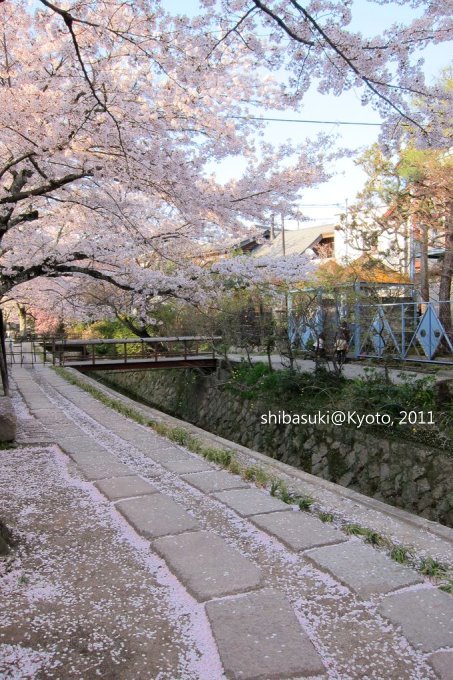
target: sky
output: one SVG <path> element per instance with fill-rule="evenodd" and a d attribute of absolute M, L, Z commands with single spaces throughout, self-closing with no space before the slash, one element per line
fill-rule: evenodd
<path fill-rule="evenodd" d="M 362 170 L 355 165 L 353 157 L 337 161 L 334 170 L 336 175 L 328 182 L 315 189 L 307 190 L 302 193 L 301 207 L 308 220 L 298 226 L 308 226 L 335 222 L 339 214 L 344 212 L 347 204 L 351 205 L 358 191 L 363 187 L 365 176 Z M 274 111 L 262 111 L 261 116 L 278 118 L 350 121 L 369 123 L 380 123 L 380 116 L 370 107 L 361 106 L 359 94 L 354 90 L 337 97 L 319 94 L 313 86 L 304 98 L 304 103 L 300 110 Z M 377 141 L 380 128 L 376 126 L 343 126 L 328 124 L 316 124 L 269 122 L 266 127 L 266 140 L 278 143 L 286 142 L 289 138 L 296 145 L 308 137 L 319 132 L 338 134 L 338 145 L 355 150 L 357 157 L 365 149 Z M 362 0 L 355 0 L 353 8 L 353 19 L 350 29 L 374 36 L 396 21 L 404 22 L 414 17 L 414 10 L 408 6 L 378 5 Z M 425 74 L 429 82 L 439 77 L 443 68 L 447 67 L 453 51 L 444 45 L 428 47 L 422 54 L 425 59 Z M 196 14 L 199 6 L 197 0 L 162 0 L 164 8 L 176 14 Z M 239 163 L 226 161 L 218 175 L 220 181 L 234 176 Z M 288 228 L 297 228 L 297 224 L 288 224 Z"/>

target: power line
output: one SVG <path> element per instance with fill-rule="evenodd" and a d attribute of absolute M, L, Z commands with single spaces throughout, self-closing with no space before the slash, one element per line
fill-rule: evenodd
<path fill-rule="evenodd" d="M 325 203 L 307 204 L 301 203 L 303 204 L 298 204 L 299 206 L 304 207 L 344 207 L 344 203 Z"/>
<path fill-rule="evenodd" d="M 247 120 L 265 121 L 272 122 L 296 123 L 317 124 L 351 125 L 362 126 L 381 126 L 381 123 L 369 122 L 344 121 L 322 120 L 300 119 L 292 119 L 274 118 L 243 116 L 227 116 L 227 118 Z"/>

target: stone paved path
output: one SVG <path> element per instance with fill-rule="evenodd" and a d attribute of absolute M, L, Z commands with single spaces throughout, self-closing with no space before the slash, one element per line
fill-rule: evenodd
<path fill-rule="evenodd" d="M 381 552 L 322 523 L 309 514 L 295 510 L 231 474 L 225 472 L 116 413 L 47 368 L 16 368 L 12 375 L 32 418 L 22 409 L 21 442 L 36 445 L 26 464 L 48 471 L 55 485 L 66 474 L 84 503 L 49 508 L 49 542 L 67 544 L 73 534 L 76 544 L 72 554 L 74 570 L 62 556 L 61 569 L 69 587 L 84 587 L 90 595 L 72 604 L 85 628 L 99 623 L 103 606 L 117 617 L 117 654 L 93 640 L 83 653 L 74 654 L 74 640 L 59 645 L 57 640 L 37 639 L 30 633 L 39 629 L 42 614 L 20 618 L 9 600 L 4 615 L 11 619 L 0 639 L 0 672 L 7 677 L 160 678 L 214 680 L 224 678 L 265 680 L 295 678 L 431 680 L 453 678 L 453 598 L 433 586 L 408 567 L 397 564 Z M 24 493 L 20 510 L 22 521 L 29 512 L 43 512 L 46 499 L 29 479 L 19 457 L 0 450 L 1 460 L 23 478 L 35 500 L 28 509 Z M 41 660 L 35 675 L 8 675 L 6 659 L 26 648 L 31 668 L 34 653 Z M 46 601 L 47 612 L 57 628 L 69 613 L 62 593 Z M 75 567 L 86 562 L 88 550 L 95 561 L 98 541 L 98 563 L 81 573 Z M 118 547 L 117 559 L 108 550 L 111 541 Z M 115 666 L 105 666 L 106 658 L 115 659 Z M 111 596 L 112 583 L 117 597 L 116 605 Z M 61 661 L 70 658 L 61 675 Z M 143 548 L 149 557 L 143 565 Z"/>
<path fill-rule="evenodd" d="M 417 371 L 417 363 L 408 364 L 408 368 L 389 369 L 389 374 L 395 383 L 402 383 L 401 374 L 408 378 L 422 378 L 426 377 L 427 373 L 421 370 Z M 351 359 L 350 363 L 346 363 L 343 367 L 343 375 L 347 378 L 352 379 L 366 376 L 366 370 L 371 367 L 360 361 Z M 428 365 L 433 371 L 433 375 L 438 379 L 453 379 L 453 367 L 440 363 L 433 363 Z M 295 363 L 299 370 L 303 372 L 314 372 L 316 367 L 315 361 L 308 359 L 296 359 Z M 281 354 L 272 354 L 271 359 L 272 367 L 276 370 L 281 370 L 288 367 L 288 360 L 282 360 Z M 248 359 L 247 354 L 237 353 L 229 353 L 228 358 L 232 361 L 239 362 Z M 261 362 L 268 363 L 267 355 L 261 354 L 251 354 L 249 359 L 254 363 Z M 372 368 L 379 373 L 384 373 L 384 369 L 376 364 Z"/>

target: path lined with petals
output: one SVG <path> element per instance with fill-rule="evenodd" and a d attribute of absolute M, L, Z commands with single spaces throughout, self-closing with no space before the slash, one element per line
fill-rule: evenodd
<path fill-rule="evenodd" d="M 288 505 L 115 412 L 45 367 L 30 369 L 14 367 L 13 375 L 18 390 L 14 398 L 20 418 L 19 448 L 1 451 L 0 483 L 3 517 L 19 530 L 21 541 L 2 581 L 6 587 L 0 619 L 0 674 L 10 677 L 158 678 L 215 680 L 222 678 L 376 678 L 423 679 L 446 678 L 453 663 L 453 598 L 424 580 L 418 573 L 310 515 Z"/>

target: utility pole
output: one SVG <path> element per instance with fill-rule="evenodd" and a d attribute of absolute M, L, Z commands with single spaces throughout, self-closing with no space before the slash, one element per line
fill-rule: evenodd
<path fill-rule="evenodd" d="M 284 257 L 286 254 L 285 232 L 285 226 L 283 212 L 281 215 L 281 225 L 282 245 L 282 253 Z"/>
<path fill-rule="evenodd" d="M 346 197 L 345 202 L 345 230 L 344 228 L 345 236 L 345 259 L 347 263 L 348 257 L 348 241 L 349 237 L 348 230 L 348 200 Z"/>

